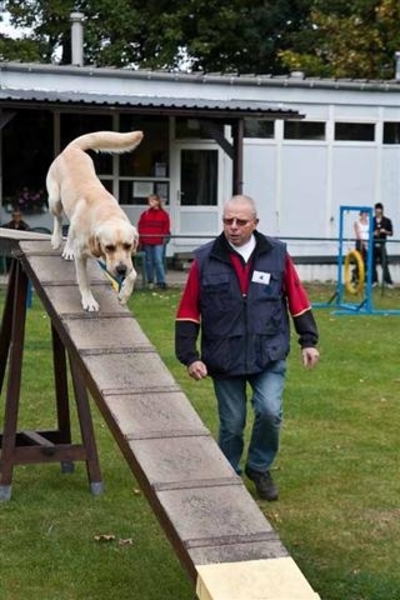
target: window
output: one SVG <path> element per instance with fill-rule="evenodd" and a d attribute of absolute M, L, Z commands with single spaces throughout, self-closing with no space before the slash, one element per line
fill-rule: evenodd
<path fill-rule="evenodd" d="M 97 131 L 113 131 L 112 115 L 94 115 L 85 113 L 65 114 L 61 114 L 60 125 L 60 130 L 61 150 L 63 150 L 67 144 L 77 137 L 84 134 Z M 112 175 L 112 155 L 108 153 L 97 153 L 92 151 L 88 151 L 95 164 L 96 173 L 104 175 Z"/>
<path fill-rule="evenodd" d="M 119 183 L 119 199 L 121 204 L 132 205 L 147 205 L 147 200 L 149 195 L 156 194 L 160 196 L 164 204 L 168 204 L 169 200 L 169 182 L 159 182 L 153 179 L 149 180 L 140 179 L 138 180 L 121 180 Z"/>
<path fill-rule="evenodd" d="M 144 138 L 137 150 L 130 153 L 120 155 L 120 176 L 125 177 L 142 177 L 146 178 L 157 177 L 169 177 L 169 122 L 168 117 L 152 116 L 128 115 L 121 115 L 120 122 L 120 131 L 142 130 L 144 134 Z"/>
<path fill-rule="evenodd" d="M 325 122 L 303 121 L 284 121 L 284 139 L 301 140 L 325 140 Z"/>
<path fill-rule="evenodd" d="M 383 127 L 383 144 L 400 144 L 400 122 L 384 122 Z"/>
<path fill-rule="evenodd" d="M 218 150 L 181 150 L 181 191 L 182 195 L 181 202 L 181 206 L 217 206 L 218 182 Z"/>
<path fill-rule="evenodd" d="M 17 109 L 12 119 L 6 120 L 2 132 L 2 192 L 4 205 L 9 205 L 10 210 L 16 205 L 22 189 L 26 187 L 31 195 L 35 196 L 39 194 L 41 199 L 40 203 L 35 201 L 32 205 L 32 212 L 43 209 L 47 200 L 47 194 L 45 190 L 45 182 L 48 169 L 54 158 L 53 151 L 53 121 L 52 112 L 45 110 Z M 3 114 L 7 115 L 8 111 L 3 108 Z M 20 206 L 26 211 L 26 206 Z"/>
<path fill-rule="evenodd" d="M 221 136 L 223 133 L 223 124 L 219 123 L 215 121 L 211 122 L 204 120 L 192 118 L 177 118 L 176 120 L 175 135 L 176 139 L 214 139 L 217 131 Z"/>
<path fill-rule="evenodd" d="M 250 119 L 244 119 L 244 137 L 251 138 L 273 139 L 275 130 L 275 122 L 270 120 Z"/>
<path fill-rule="evenodd" d="M 335 125 L 335 140 L 338 141 L 366 141 L 366 142 L 375 140 L 375 125 L 370 123 L 354 123 L 336 122 Z"/>

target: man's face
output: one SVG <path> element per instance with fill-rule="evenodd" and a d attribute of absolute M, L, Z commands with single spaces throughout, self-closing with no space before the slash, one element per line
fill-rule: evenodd
<path fill-rule="evenodd" d="M 232 245 L 240 247 L 248 242 L 253 232 L 257 228 L 258 221 L 251 207 L 246 203 L 241 204 L 227 204 L 224 211 L 223 220 L 223 230 L 226 238 Z"/>
<path fill-rule="evenodd" d="M 375 208 L 375 215 L 377 218 L 381 218 L 383 213 L 382 209 L 380 208 Z"/>

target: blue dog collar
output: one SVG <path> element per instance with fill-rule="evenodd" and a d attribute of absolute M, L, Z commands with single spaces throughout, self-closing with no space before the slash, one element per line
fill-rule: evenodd
<path fill-rule="evenodd" d="M 98 263 L 105 274 L 110 281 L 113 288 L 117 293 L 121 290 L 122 284 L 124 279 L 121 277 L 116 277 L 112 275 L 107 271 L 106 264 L 100 260 L 98 260 Z"/>

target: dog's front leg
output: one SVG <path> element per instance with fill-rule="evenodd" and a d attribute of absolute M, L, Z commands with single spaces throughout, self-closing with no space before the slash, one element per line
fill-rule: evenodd
<path fill-rule="evenodd" d="M 65 245 L 62 254 L 62 258 L 65 260 L 70 261 L 74 260 L 75 256 L 74 244 L 76 240 L 74 228 L 72 223 L 70 223 L 69 229 Z"/>
<path fill-rule="evenodd" d="M 124 305 L 127 303 L 133 291 L 135 283 L 137 277 L 137 273 L 133 267 L 131 271 L 122 283 L 121 288 L 118 294 L 118 298 L 121 304 Z"/>
<path fill-rule="evenodd" d="M 74 254 L 73 244 L 70 236 L 68 236 L 62 254 L 62 258 L 65 260 L 70 261 L 74 260 Z"/>
<path fill-rule="evenodd" d="M 84 310 L 91 312 L 97 312 L 99 309 L 99 305 L 93 296 L 90 288 L 87 273 L 87 257 L 78 256 L 75 252 L 75 262 L 77 279 L 78 285 L 81 295 L 81 302 Z"/>

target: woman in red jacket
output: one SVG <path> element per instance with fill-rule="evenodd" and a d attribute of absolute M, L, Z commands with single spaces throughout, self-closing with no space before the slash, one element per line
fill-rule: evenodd
<path fill-rule="evenodd" d="M 150 287 L 154 287 L 154 277 L 155 275 L 157 287 L 162 289 L 166 289 L 166 277 L 164 263 L 165 244 L 167 243 L 170 235 L 170 223 L 169 214 L 162 208 L 162 200 L 157 194 L 148 196 L 148 202 L 149 208 L 142 213 L 139 219 L 138 226 L 138 230 L 140 238 L 140 244 L 145 254 L 145 269 L 147 282 Z"/>

